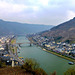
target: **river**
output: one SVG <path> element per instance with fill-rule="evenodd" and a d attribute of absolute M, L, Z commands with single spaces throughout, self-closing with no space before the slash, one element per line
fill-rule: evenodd
<path fill-rule="evenodd" d="M 69 61 L 65 59 L 59 57 L 49 53 L 42 50 L 41 48 L 34 45 L 33 44 L 30 48 L 29 44 L 22 44 L 21 47 L 22 45 L 19 55 L 18 53 L 19 56 L 25 58 L 23 59 L 28 58 L 33 58 L 37 60 L 38 63 L 39 61 L 40 67 L 41 67 L 46 71 L 48 75 L 50 74 L 50 72 L 56 71 L 57 73 L 57 75 L 63 75 L 63 73 L 69 68 L 73 66 L 68 64 Z M 21 36 L 17 37 L 17 42 L 29 42 L 27 38 L 24 36 Z"/>

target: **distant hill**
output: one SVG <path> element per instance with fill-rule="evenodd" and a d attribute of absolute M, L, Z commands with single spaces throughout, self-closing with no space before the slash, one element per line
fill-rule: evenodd
<path fill-rule="evenodd" d="M 44 36 L 48 36 L 46 37 L 50 36 L 48 37 L 52 36 L 58 38 L 62 41 L 73 40 L 75 40 L 75 16 L 74 18 L 70 20 L 59 25 L 54 27 L 49 30 L 42 33 L 41 35 Z"/>
<path fill-rule="evenodd" d="M 47 30 L 53 27 L 52 25 L 46 25 L 34 24 L 20 23 L 16 22 L 4 21 L 0 19 L 0 35 L 14 34 L 21 34 L 34 33 L 40 32 L 46 30 Z"/>

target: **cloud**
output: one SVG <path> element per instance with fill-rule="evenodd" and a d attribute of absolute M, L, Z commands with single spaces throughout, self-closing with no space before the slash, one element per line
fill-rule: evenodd
<path fill-rule="evenodd" d="M 49 2 L 49 0 L 38 0 L 38 4 L 45 6 L 47 6 Z"/>
<path fill-rule="evenodd" d="M 15 13 L 22 12 L 25 8 L 26 10 L 27 6 L 20 4 L 14 4 L 3 1 L 0 1 L 0 9 L 2 12 L 11 13 Z"/>
<path fill-rule="evenodd" d="M 69 19 L 74 17 L 75 15 L 75 7 L 74 9 L 75 5 L 74 3 L 75 1 L 73 0 L 0 0 L 0 18 L 5 19 L 3 20 L 8 20 L 22 22 L 32 23 L 47 24 L 56 25 L 65 21 Z"/>

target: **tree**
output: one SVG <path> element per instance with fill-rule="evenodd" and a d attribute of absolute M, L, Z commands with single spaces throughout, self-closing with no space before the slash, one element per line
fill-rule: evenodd
<path fill-rule="evenodd" d="M 38 68 L 39 68 L 39 64 L 33 59 L 29 58 L 30 59 L 26 58 L 23 66 L 21 67 L 23 68 L 27 71 L 32 71 Z"/>
<path fill-rule="evenodd" d="M 8 51 L 8 43 L 6 43 L 5 46 L 5 50 Z"/>
<path fill-rule="evenodd" d="M 45 71 L 41 68 L 39 67 L 39 63 L 36 62 L 36 60 L 29 58 L 30 59 L 26 58 L 24 64 L 23 66 L 22 64 L 22 70 L 23 68 L 26 72 L 30 72 L 34 75 L 47 75 Z"/>
<path fill-rule="evenodd" d="M 37 75 L 47 75 L 45 71 L 41 68 L 37 68 L 39 69 L 35 69 L 34 74 Z"/>
<path fill-rule="evenodd" d="M 65 75 L 75 75 L 75 66 L 67 70 L 64 74 Z"/>
<path fill-rule="evenodd" d="M 50 73 L 50 75 L 56 75 L 56 71 L 52 72 L 54 73 Z"/>
<path fill-rule="evenodd" d="M 0 58 L 0 68 L 6 67 L 6 66 L 5 62 L 2 62 Z"/>

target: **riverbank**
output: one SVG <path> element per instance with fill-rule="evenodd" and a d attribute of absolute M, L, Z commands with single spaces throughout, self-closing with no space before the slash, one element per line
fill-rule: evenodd
<path fill-rule="evenodd" d="M 62 55 L 59 54 L 50 50 L 48 50 L 42 47 L 37 44 L 36 43 L 33 39 L 32 41 L 32 38 L 28 38 L 29 41 L 36 45 L 37 45 L 43 49 L 41 50 L 48 52 L 57 56 L 65 59 L 70 61 L 75 62 L 75 60 L 66 56 Z"/>
<path fill-rule="evenodd" d="M 50 53 L 60 57 L 66 59 L 70 61 L 75 62 L 75 60 L 67 57 L 61 55 L 51 51 L 49 51 L 45 49 L 45 51 L 43 48 L 42 50 Z"/>
<path fill-rule="evenodd" d="M 18 56 L 17 50 L 18 48 L 16 44 L 16 38 L 12 38 L 14 39 L 11 39 L 11 43 L 10 41 L 11 45 L 9 45 L 9 51 L 11 58 L 12 56 L 14 60 L 18 61 L 19 64 L 17 65 L 23 65 L 23 60 L 21 60 Z"/>

